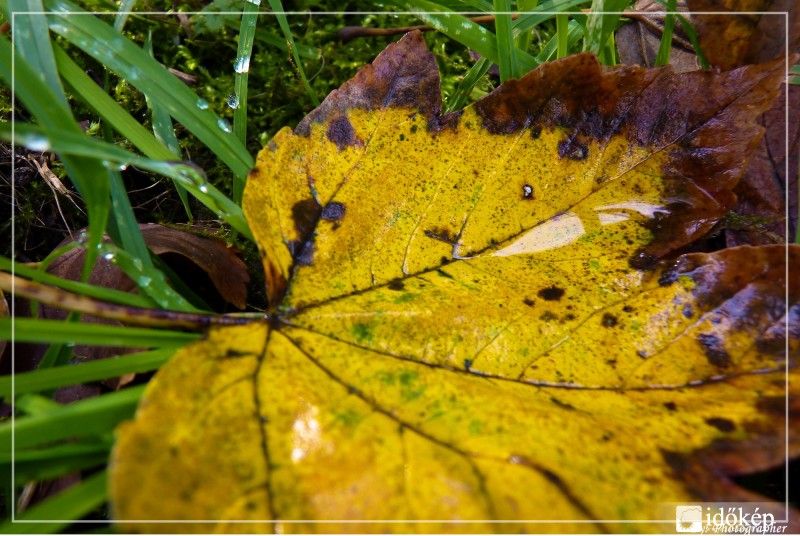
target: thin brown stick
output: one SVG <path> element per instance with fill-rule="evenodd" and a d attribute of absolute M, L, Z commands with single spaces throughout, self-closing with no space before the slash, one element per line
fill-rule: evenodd
<path fill-rule="evenodd" d="M 390 36 L 402 34 L 415 30 L 426 32 L 434 30 L 432 26 L 425 25 L 390 28 L 358 27 L 350 26 L 341 28 L 338 33 L 343 43 L 346 43 L 356 38 L 363 37 L 373 37 Z M 646 15 L 625 10 L 623 16 L 640 22 L 657 31 L 664 31 L 661 27 L 650 19 L 651 15 Z M 688 51 L 694 50 L 692 44 L 679 36 L 673 34 L 673 41 Z M 470 18 L 469 20 L 478 24 L 495 22 L 495 16 L 489 15 Z M 518 19 L 520 14 L 513 14 L 512 19 Z M 582 12 L 587 13 L 591 11 L 588 9 L 582 9 Z"/>
<path fill-rule="evenodd" d="M 239 325 L 268 320 L 268 315 L 260 313 L 253 316 L 206 314 L 143 308 L 116 304 L 91 298 L 21 278 L 5 272 L 0 272 L 0 288 L 22 297 L 62 309 L 111 320 L 115 320 L 131 325 L 166 328 L 183 328 L 196 331 L 200 331 L 213 326 L 224 326 Z"/>
<path fill-rule="evenodd" d="M 426 25 L 419 25 L 406 27 L 388 28 L 358 27 L 351 26 L 341 28 L 338 33 L 343 43 L 347 43 L 353 39 L 361 37 L 372 37 L 389 36 L 403 34 L 415 30 L 426 32 L 434 30 L 433 27 Z M 494 22 L 496 17 L 490 15 L 469 18 L 470 21 L 480 24 Z M 514 20 L 519 17 L 518 13 L 511 16 Z"/>

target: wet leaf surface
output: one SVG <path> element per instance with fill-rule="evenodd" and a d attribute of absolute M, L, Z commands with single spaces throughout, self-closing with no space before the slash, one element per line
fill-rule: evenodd
<path fill-rule="evenodd" d="M 615 38 L 621 63 L 649 67 L 655 66 L 657 54 L 662 37 L 665 19 L 664 6 L 656 0 L 638 0 L 633 7 L 641 15 L 620 26 L 616 33 Z M 674 27 L 673 42 L 670 54 L 670 65 L 677 71 L 683 72 L 698 69 L 698 63 L 692 46 L 679 23 Z M 677 5 L 677 11 L 685 11 L 688 9 L 686 0 L 680 0 Z M 652 15 L 644 15 L 651 11 Z"/>
<path fill-rule="evenodd" d="M 441 116 L 436 63 L 414 32 L 388 48 L 292 130 L 282 129 L 260 154 L 245 191 L 244 208 L 263 255 L 271 303 L 271 322 L 209 331 L 206 340 L 186 347 L 153 378 L 135 420 L 120 427 L 112 462 L 110 491 L 115 518 L 154 521 L 123 526 L 128 530 L 254 532 L 665 531 L 668 527 L 650 523 L 620 525 L 612 520 L 669 519 L 658 503 L 751 497 L 724 477 L 779 463 L 783 459 L 786 344 L 790 347 L 792 377 L 800 346 L 800 283 L 786 280 L 786 260 L 800 262 L 798 248 L 777 245 L 671 257 L 675 251 L 703 236 L 736 202 L 731 192 L 762 132 L 755 121 L 775 97 L 782 74 L 781 62 L 723 73 L 600 67 L 592 55 L 579 55 L 542 66 L 519 81 L 511 81 L 461 113 Z M 158 524 L 168 519 L 217 520 L 186 525 Z"/>

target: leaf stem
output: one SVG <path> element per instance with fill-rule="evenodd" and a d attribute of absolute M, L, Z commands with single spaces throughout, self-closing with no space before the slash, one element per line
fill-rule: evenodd
<path fill-rule="evenodd" d="M 262 313 L 251 315 L 225 315 L 196 313 L 135 307 L 115 304 L 90 298 L 23 279 L 4 272 L 0 272 L 0 288 L 7 291 L 13 291 L 17 295 L 55 307 L 139 326 L 176 327 L 199 331 L 211 326 L 238 325 L 267 320 L 269 315 Z"/>

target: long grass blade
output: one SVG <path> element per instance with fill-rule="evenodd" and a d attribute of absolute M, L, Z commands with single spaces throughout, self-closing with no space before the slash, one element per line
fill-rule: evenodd
<path fill-rule="evenodd" d="M 511 24 L 511 4 L 510 0 L 494 0 L 495 20 L 495 35 L 498 53 L 498 63 L 501 82 L 504 82 L 510 78 L 519 78 L 522 68 L 517 66 L 515 50 L 517 50 Z"/>
<path fill-rule="evenodd" d="M 13 50 L 6 37 L 0 37 L 0 78 L 15 86 L 15 95 L 39 121 L 46 133 L 50 129 L 58 129 L 81 134 L 80 129 L 68 109 L 61 106 L 58 99 L 47 85 L 42 85 L 41 80 L 29 64 Z M 70 155 L 59 155 L 68 174 L 86 203 L 89 220 L 88 242 L 89 246 L 82 275 L 87 280 L 97 256 L 96 247 L 103 239 L 110 208 L 109 187 L 108 182 L 96 179 L 105 175 L 105 169 L 99 161 L 93 158 L 78 157 Z"/>
<path fill-rule="evenodd" d="M 30 482 L 48 480 L 67 474 L 105 465 L 108 457 L 109 447 L 104 449 L 97 447 L 95 452 L 80 454 L 68 454 L 49 459 L 30 461 L 20 461 L 18 452 L 14 467 L 15 484 L 20 486 Z"/>
<path fill-rule="evenodd" d="M 15 436 L 15 449 L 25 449 L 38 445 L 46 445 L 56 441 L 76 437 L 91 437 L 110 433 L 119 422 L 131 418 L 146 386 L 142 385 L 128 388 L 96 397 L 82 400 L 73 404 L 62 406 L 57 410 L 43 415 L 16 418 L 13 424 Z M 10 447 L 12 422 L 5 422 L 0 427 L 0 446 Z"/>
<path fill-rule="evenodd" d="M 666 4 L 667 14 L 665 17 L 664 27 L 655 62 L 655 66 L 661 66 L 669 64 L 672 45 L 672 39 L 675 22 L 675 14 L 677 6 L 677 0 L 667 0 Z"/>
<path fill-rule="evenodd" d="M 16 395 L 45 391 L 62 387 L 112 378 L 126 374 L 148 372 L 158 368 L 167 361 L 174 353 L 174 349 L 168 348 L 136 353 L 71 365 L 66 365 L 46 370 L 40 370 L 16 374 L 13 379 Z M 0 397 L 8 401 L 11 395 L 12 376 L 0 376 Z"/>
<path fill-rule="evenodd" d="M 62 321 L 21 318 L 15 318 L 13 338 L 16 342 L 35 342 L 77 344 L 99 345 L 140 348 L 144 346 L 152 348 L 179 346 L 200 338 L 200 334 L 124 326 L 115 326 L 95 324 L 69 324 Z M 0 340 L 12 340 L 11 317 L 0 317 Z"/>
<path fill-rule="evenodd" d="M 454 93 L 448 101 L 445 110 L 446 113 L 462 109 L 466 104 L 477 82 L 487 73 L 491 66 L 491 62 L 482 57 L 472 66 L 459 84 Z"/>
<path fill-rule="evenodd" d="M 55 520 L 42 523 L 13 523 L 9 520 L 0 527 L 0 532 L 5 533 L 33 534 L 56 533 L 71 525 L 69 520 L 80 519 L 102 505 L 107 499 L 107 471 L 100 471 L 62 492 L 32 507 L 16 519 L 20 521 L 40 521 Z"/>
<path fill-rule="evenodd" d="M 114 29 L 93 16 L 74 16 L 69 13 L 86 13 L 68 0 L 46 0 L 46 5 L 50 12 L 50 28 L 79 48 L 102 63 L 143 93 L 162 103 L 172 116 L 196 136 L 208 149 L 219 157 L 233 172 L 237 180 L 243 181 L 254 163 L 253 158 L 231 132 L 231 126 L 209 109 L 208 103 L 198 97 L 184 84 L 169 73 L 165 67 L 148 56 L 146 52 L 130 41 L 117 33 Z"/>
<path fill-rule="evenodd" d="M 569 50 L 576 46 L 583 35 L 583 27 L 576 20 L 569 20 L 568 25 L 566 49 Z M 537 57 L 538 60 L 543 63 L 554 59 L 557 55 L 559 43 L 559 35 L 557 32 L 548 42 Z"/>
<path fill-rule="evenodd" d="M 145 95 L 146 103 L 151 113 L 151 121 L 154 135 L 159 142 L 170 150 L 175 159 L 181 160 L 181 152 L 180 145 L 175 134 L 174 127 L 172 120 L 168 112 L 160 103 Z M 190 221 L 193 219 L 187 191 L 179 182 L 173 179 L 173 184 L 184 207 L 184 209 Z M 151 56 L 149 57 L 154 57 L 152 45 L 152 36 L 149 32 L 143 49 Z"/>
<path fill-rule="evenodd" d="M 308 94 L 315 106 L 319 106 L 320 102 L 305 73 L 299 56 L 296 50 L 293 37 L 282 4 L 280 0 L 267 0 L 277 20 L 286 40 L 288 46 L 290 50 L 294 61 L 294 65 L 299 75 Z"/>
<path fill-rule="evenodd" d="M 399 4 L 409 11 L 414 12 L 419 19 L 456 41 L 473 50 L 493 63 L 498 63 L 499 59 L 496 37 L 490 31 L 471 21 L 463 15 L 457 14 L 438 4 L 427 0 L 410 0 Z M 517 62 L 523 74 L 535 68 L 539 63 L 535 58 L 526 52 L 517 49 L 515 53 Z"/>
<path fill-rule="evenodd" d="M 235 69 L 234 93 L 228 98 L 228 104 L 233 110 L 233 124 L 234 134 L 245 147 L 247 146 L 247 113 L 249 69 L 243 69 L 245 64 L 249 65 L 249 58 L 251 57 L 259 9 L 259 3 L 247 1 L 243 3 L 243 7 Z M 237 205 L 241 205 L 244 186 L 244 182 L 234 182 L 232 191 L 233 200 Z M 301 60 L 292 40 L 292 49 L 295 53 L 295 60 L 299 65 Z M 311 87 L 307 84 L 307 90 Z M 291 33 L 287 39 L 291 38 Z"/>
<path fill-rule="evenodd" d="M 120 0 L 118 11 L 113 24 L 114 29 L 118 32 L 122 32 L 128 18 L 134 7 L 136 3 L 136 0 Z"/>
<path fill-rule="evenodd" d="M 515 32 L 525 32 L 532 29 L 536 26 L 555 17 L 554 12 L 567 12 L 579 6 L 589 3 L 592 0 L 549 0 L 521 15 L 513 24 Z"/>
<path fill-rule="evenodd" d="M 14 45 L 16 49 L 40 78 L 40 80 L 48 86 L 59 105 L 68 110 L 68 103 L 56 68 L 50 36 L 42 0 L 9 0 L 8 5 L 12 21 Z"/>
<path fill-rule="evenodd" d="M 698 63 L 701 69 L 710 69 L 710 64 L 702 50 L 699 40 L 697 32 L 692 23 L 685 16 L 676 13 L 677 20 L 680 22 L 683 29 L 692 44 L 693 48 L 698 59 Z"/>

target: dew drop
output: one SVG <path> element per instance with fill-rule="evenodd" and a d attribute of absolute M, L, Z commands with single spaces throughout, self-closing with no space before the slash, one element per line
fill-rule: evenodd
<path fill-rule="evenodd" d="M 201 110 L 205 110 L 209 108 L 209 102 L 202 98 L 199 98 L 196 102 L 196 104 L 197 108 Z"/>
<path fill-rule="evenodd" d="M 523 187 L 523 197 L 526 199 L 531 199 L 533 196 L 533 187 L 527 184 L 526 183 Z"/>
<path fill-rule="evenodd" d="M 232 109 L 237 109 L 239 105 L 239 98 L 237 94 L 233 93 L 228 97 L 227 101 L 227 105 Z"/>
<path fill-rule="evenodd" d="M 103 257 L 106 261 L 113 261 L 115 258 L 115 254 L 111 252 L 107 252 Z"/>
<path fill-rule="evenodd" d="M 129 164 L 123 163 L 118 166 L 119 171 L 123 171 L 127 170 Z"/>
<path fill-rule="evenodd" d="M 50 150 L 51 145 L 49 141 L 46 137 L 34 134 L 23 137 L 22 143 L 30 150 L 38 152 L 42 152 Z"/>
<path fill-rule="evenodd" d="M 234 71 L 237 73 L 246 73 L 249 71 L 250 59 L 250 55 L 244 55 L 236 58 L 234 65 Z"/>
<path fill-rule="evenodd" d="M 261 4 L 261 0 L 247 0 L 245 1 L 254 5 L 258 6 Z"/>
<path fill-rule="evenodd" d="M 217 126 L 223 131 L 227 133 L 231 132 L 233 130 L 228 122 L 228 121 L 223 118 L 219 118 L 217 122 Z"/>
<path fill-rule="evenodd" d="M 201 184 L 198 189 L 202 193 L 207 194 L 209 190 L 207 185 L 205 184 Z"/>

